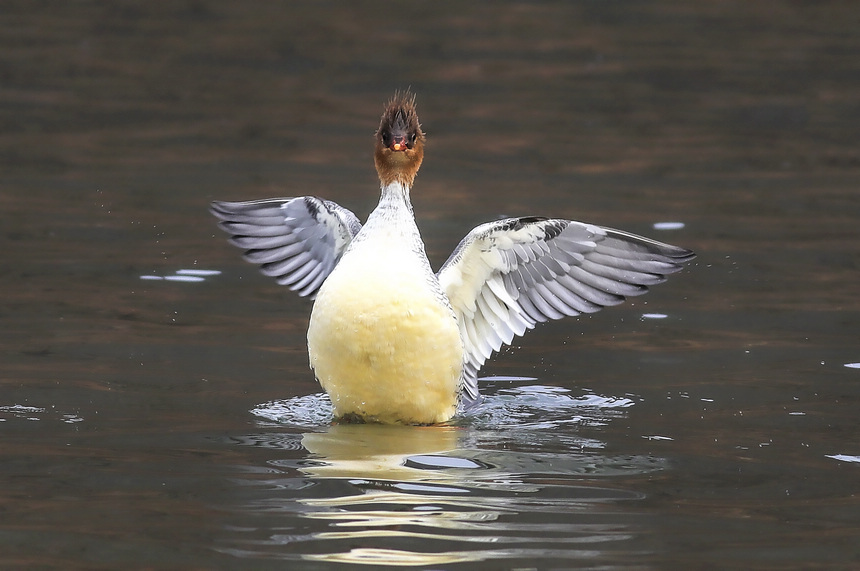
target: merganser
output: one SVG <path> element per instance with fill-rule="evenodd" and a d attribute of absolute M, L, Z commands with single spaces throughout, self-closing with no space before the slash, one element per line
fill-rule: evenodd
<path fill-rule="evenodd" d="M 536 217 L 509 218 L 478 225 L 459 244 L 437 274 L 432 271 L 413 213 L 409 193 L 424 156 L 425 136 L 418 121 L 414 94 L 400 91 L 388 102 L 375 135 L 374 163 L 381 183 L 381 199 L 363 227 L 354 213 L 333 202 L 309 196 L 241 202 L 212 202 L 211 209 L 233 244 L 244 250 L 244 258 L 301 296 L 314 298 L 307 336 L 310 364 L 320 384 L 330 397 L 336 418 L 354 421 L 414 424 L 442 423 L 480 400 L 477 372 L 492 354 L 540 322 L 597 311 L 647 291 L 647 287 L 661 282 L 696 255 L 691 251 L 618 230 L 568 220 Z"/>

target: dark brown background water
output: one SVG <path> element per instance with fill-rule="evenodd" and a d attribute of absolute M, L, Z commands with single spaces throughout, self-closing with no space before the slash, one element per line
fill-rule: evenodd
<path fill-rule="evenodd" d="M 11 568 L 283 568 L 328 568 L 337 560 L 447 568 L 852 568 L 860 566 L 860 370 L 845 365 L 860 362 L 860 9 L 852 2 L 439 2 L 418 4 L 203 2 L 4 2 L 0 10 L 0 206 L 2 265 L 0 404 L 0 565 Z M 382 104 L 395 88 L 416 89 L 429 146 L 413 199 L 431 259 L 437 267 L 468 229 L 500 215 L 545 214 L 623 228 L 696 249 L 698 261 L 646 297 L 588 318 L 545 325 L 490 363 L 483 373 L 536 380 L 487 380 L 488 408 L 451 428 L 329 427 L 307 363 L 304 336 L 310 306 L 258 274 L 227 245 L 206 210 L 209 200 L 316 194 L 339 202 L 365 217 L 378 195 L 368 148 Z M 142 275 L 171 276 L 181 269 L 221 270 L 199 283 L 141 279 Z M 655 231 L 660 221 L 683 221 L 683 230 Z"/>

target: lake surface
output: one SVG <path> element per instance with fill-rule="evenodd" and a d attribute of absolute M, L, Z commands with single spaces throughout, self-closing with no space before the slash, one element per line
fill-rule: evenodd
<path fill-rule="evenodd" d="M 340 569 L 356 565 L 448 569 L 858 568 L 860 559 L 860 10 L 849 2 L 495 2 L 380 5 L 364 2 L 286 3 L 280 2 L 7 2 L 0 11 L 0 198 L 3 303 L 0 307 L 0 566 L 9 568 Z M 311 194 L 337 201 L 365 218 L 379 195 L 369 149 L 383 103 L 397 88 L 414 88 L 429 147 L 412 197 L 431 260 L 437 268 L 464 234 L 478 223 L 509 215 L 550 215 L 620 228 L 694 249 L 700 257 L 646 296 L 588 317 L 544 324 L 493 359 L 482 371 L 485 405 L 448 425 L 428 427 L 332 425 L 327 402 L 308 369 L 305 336 L 310 304 L 257 273 L 226 240 L 207 211 L 208 202 Z"/>

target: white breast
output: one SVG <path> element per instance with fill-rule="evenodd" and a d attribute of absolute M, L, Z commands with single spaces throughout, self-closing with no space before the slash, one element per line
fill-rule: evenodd
<path fill-rule="evenodd" d="M 318 380 L 331 398 L 336 416 L 355 414 L 367 420 L 382 422 L 433 423 L 446 421 L 456 412 L 463 365 L 463 346 L 454 314 L 443 298 L 425 256 L 410 215 L 405 225 L 402 218 L 395 224 L 374 224 L 371 217 L 363 231 L 367 233 L 356 240 L 320 289 L 311 315 L 308 337 L 310 361 Z"/>

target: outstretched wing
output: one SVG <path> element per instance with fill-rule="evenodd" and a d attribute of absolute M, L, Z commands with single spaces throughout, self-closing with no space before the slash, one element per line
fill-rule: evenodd
<path fill-rule="evenodd" d="M 352 212 L 333 202 L 313 197 L 305 197 L 269 199 L 245 202 L 212 202 L 210 210 L 220 221 L 219 226 L 231 236 L 229 241 L 245 251 L 244 258 L 251 263 L 258 264 L 263 274 L 273 277 L 282 285 L 286 285 L 300 295 L 313 297 L 321 285 L 331 272 L 353 238 L 361 228 L 360 222 Z"/>
<path fill-rule="evenodd" d="M 683 263 L 696 256 L 692 251 L 620 231 L 567 220 L 528 217 L 507 219 L 478 226 L 464 238 L 438 273 L 440 283 L 457 315 L 466 354 L 465 388 L 470 399 L 478 398 L 477 372 L 492 353 L 539 322 L 598 311 L 604 307 L 621 303 L 626 297 L 644 294 L 648 286 L 664 282 L 666 275 L 680 270 Z"/>

